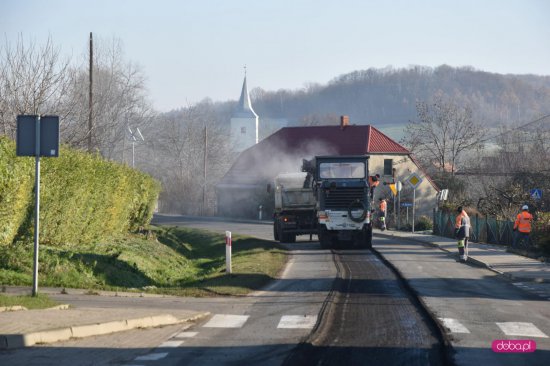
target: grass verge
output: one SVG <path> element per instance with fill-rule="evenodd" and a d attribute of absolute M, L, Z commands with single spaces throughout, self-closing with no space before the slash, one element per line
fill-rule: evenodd
<path fill-rule="evenodd" d="M 47 296 L 43 294 L 39 294 L 35 297 L 29 296 L 8 296 L 0 294 L 0 307 L 22 306 L 28 309 L 41 309 L 50 308 L 60 304 L 51 299 Z"/>
<path fill-rule="evenodd" d="M 243 295 L 260 288 L 276 277 L 283 268 L 287 258 L 285 250 L 274 242 L 243 236 L 235 235 L 233 238 L 232 275 L 225 275 L 225 241 L 223 235 L 196 229 L 177 227 L 153 227 L 148 235 L 130 235 L 99 244 L 60 247 L 41 245 L 40 249 L 39 282 L 41 286 L 127 291 L 143 291 L 185 296 Z M 0 285 L 32 285 L 32 244 L 18 243 L 8 247 L 0 247 Z"/>

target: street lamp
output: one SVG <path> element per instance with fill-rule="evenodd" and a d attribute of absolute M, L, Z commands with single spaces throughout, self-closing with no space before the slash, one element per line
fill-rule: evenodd
<path fill-rule="evenodd" d="M 137 126 L 134 132 L 128 125 L 128 130 L 130 134 L 130 139 L 132 143 L 132 168 L 134 168 L 135 164 L 135 143 L 139 141 L 145 141 L 143 136 L 141 132 Z"/>

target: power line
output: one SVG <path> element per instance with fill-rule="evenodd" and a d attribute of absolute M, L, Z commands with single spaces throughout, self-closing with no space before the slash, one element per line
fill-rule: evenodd
<path fill-rule="evenodd" d="M 490 140 L 494 139 L 503 135 L 508 134 L 513 131 L 521 129 L 531 125 L 539 122 L 549 117 L 550 117 L 550 113 L 535 120 L 531 121 L 527 123 L 501 133 L 487 138 L 479 141 L 480 142 L 486 142 Z M 547 131 L 542 131 L 545 132 Z"/>

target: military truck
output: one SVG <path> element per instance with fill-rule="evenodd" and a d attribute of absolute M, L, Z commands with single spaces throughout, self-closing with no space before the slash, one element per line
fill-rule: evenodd
<path fill-rule="evenodd" d="M 297 235 L 312 235 L 317 233 L 317 220 L 315 210 L 316 200 L 311 186 L 305 186 L 306 173 L 297 172 L 295 173 L 283 173 L 278 175 L 275 179 L 275 186 L 274 193 L 275 203 L 273 231 L 275 241 L 295 243 Z"/>
<path fill-rule="evenodd" d="M 369 173 L 368 156 L 318 156 L 310 160 L 304 160 L 302 170 L 307 173 L 306 184 L 311 186 L 316 198 L 317 233 L 322 248 L 345 247 L 372 248 L 372 237 L 371 204 L 369 196 L 369 186 L 368 179 Z"/>

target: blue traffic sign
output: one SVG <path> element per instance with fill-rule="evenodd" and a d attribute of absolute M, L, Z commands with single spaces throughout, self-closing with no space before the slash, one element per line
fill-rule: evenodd
<path fill-rule="evenodd" d="M 542 189 L 531 189 L 530 191 L 530 195 L 532 199 L 537 200 L 541 200 L 542 198 Z"/>
<path fill-rule="evenodd" d="M 411 202 L 401 202 L 401 207 L 413 207 L 413 203 Z"/>

